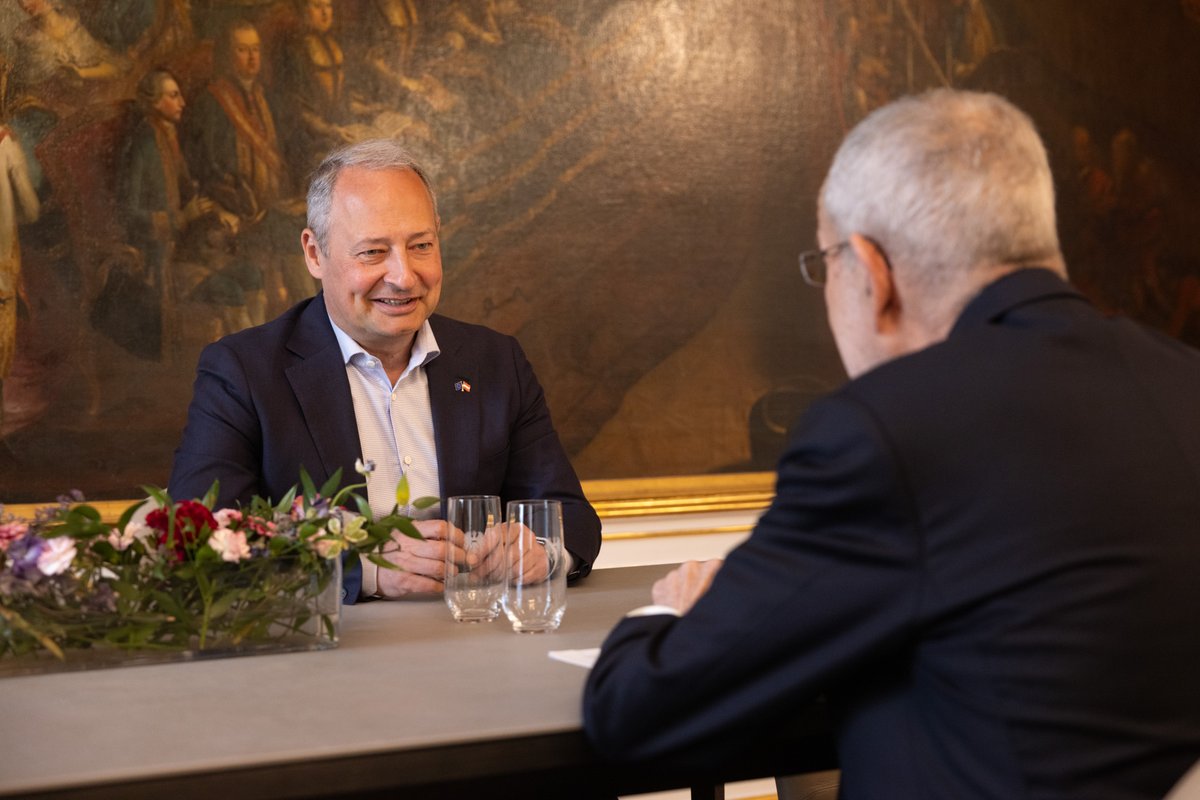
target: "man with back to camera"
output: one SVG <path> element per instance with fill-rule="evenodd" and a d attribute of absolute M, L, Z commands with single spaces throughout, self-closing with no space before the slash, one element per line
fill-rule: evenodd
<path fill-rule="evenodd" d="M 600 526 L 554 430 L 540 385 L 515 338 L 434 314 L 441 293 L 442 271 L 436 198 L 424 171 L 394 139 L 363 141 L 330 153 L 314 174 L 308 192 L 308 225 L 300 239 L 309 272 L 323 284 L 321 293 L 298 304 L 270 323 L 220 339 L 201 353 L 187 425 L 176 455 L 168 491 L 175 497 L 200 496 L 219 478 L 221 506 L 257 495 L 279 499 L 297 482 L 303 466 L 319 486 L 339 468 L 352 480 L 357 458 L 374 462 L 366 497 L 377 516 L 393 508 L 395 483 L 406 474 L 413 497 L 496 493 L 501 499 L 550 498 L 563 500 L 564 538 L 573 577 L 587 575 L 600 548 Z M 387 555 L 401 570 L 381 570 L 370 562 L 347 571 L 343 597 L 393 597 L 441 592 L 445 548 L 458 546 L 443 520 L 417 521 L 423 542 L 395 534 L 397 551 Z"/>
<path fill-rule="evenodd" d="M 598 750 L 612 759 L 717 759 L 784 729 L 797 712 L 824 694 L 835 716 L 843 798 L 1090 798 L 1160 798 L 1200 755 L 1200 631 L 1195 624 L 1200 584 L 1200 353 L 1127 321 L 1103 317 L 1068 284 L 1055 228 L 1053 184 L 1045 151 L 1028 117 L 996 95 L 941 90 L 886 105 L 861 122 L 841 144 L 820 194 L 817 253 L 801 257 L 805 279 L 824 287 L 829 323 L 851 381 L 803 415 L 779 464 L 776 496 L 749 539 L 720 562 L 686 563 L 654 585 L 652 605 L 621 621 L 607 639 L 584 692 L 585 729 Z"/>

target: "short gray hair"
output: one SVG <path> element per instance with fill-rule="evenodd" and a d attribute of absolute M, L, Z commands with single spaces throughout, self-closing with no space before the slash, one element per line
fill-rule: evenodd
<path fill-rule="evenodd" d="M 408 169 L 419 177 L 427 191 L 432 205 L 435 217 L 440 219 L 438 215 L 436 194 L 425 170 L 399 141 L 390 137 L 365 140 L 338 148 L 328 154 L 312 174 L 307 194 L 307 225 L 313 232 L 320 250 L 325 253 L 330 223 L 333 193 L 338 176 L 346 168 L 360 168 L 369 170 Z"/>
<path fill-rule="evenodd" d="M 855 232 L 875 240 L 896 261 L 911 270 L 904 276 L 921 290 L 937 290 L 961 278 L 974 267 L 1001 264 L 1029 264 L 1061 257 L 1056 227 L 1054 187 L 1046 151 L 1029 117 L 999 95 L 941 89 L 901 99 L 874 111 L 851 131 L 837 152 L 820 195 L 826 218 L 841 239 Z"/>

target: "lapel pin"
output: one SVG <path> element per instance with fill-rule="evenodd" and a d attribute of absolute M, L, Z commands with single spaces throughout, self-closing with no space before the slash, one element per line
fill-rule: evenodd
<path fill-rule="evenodd" d="M 459 379 L 454 384 L 455 392 L 470 393 L 471 391 L 471 384 L 465 379 Z"/>

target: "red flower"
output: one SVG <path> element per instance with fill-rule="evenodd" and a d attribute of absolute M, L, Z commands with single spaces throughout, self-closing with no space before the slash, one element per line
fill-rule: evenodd
<path fill-rule="evenodd" d="M 176 560 L 181 562 L 186 556 L 186 546 L 196 541 L 206 525 L 210 532 L 219 526 L 211 512 L 201 503 L 190 500 L 178 502 L 174 507 L 174 525 L 173 542 Z M 165 510 L 160 508 L 149 513 L 146 518 L 146 524 L 159 532 L 159 544 L 166 546 L 170 537 L 168 516 Z"/>

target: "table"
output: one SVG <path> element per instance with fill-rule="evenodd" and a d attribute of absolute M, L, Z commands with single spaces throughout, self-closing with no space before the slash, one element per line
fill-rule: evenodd
<path fill-rule="evenodd" d="M 156 798 L 453 797 L 523 798 L 608 796 L 834 767 L 831 730 L 819 706 L 798 723 L 786 754 L 760 752 L 702 774 L 667 764 L 614 765 L 602 763 L 591 751 L 581 731 L 580 697 L 587 670 L 548 658 L 548 650 L 594 647 L 627 610 L 647 602 L 650 584 L 669 568 L 658 566 L 598 570 L 571 590 L 562 629 L 550 634 L 513 634 L 506 620 L 477 624 L 454 623 L 441 600 L 365 603 L 344 609 L 338 649 L 0 679 L 0 797 Z"/>

